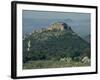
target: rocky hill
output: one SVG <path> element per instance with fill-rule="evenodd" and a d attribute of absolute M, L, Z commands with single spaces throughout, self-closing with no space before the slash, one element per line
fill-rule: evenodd
<path fill-rule="evenodd" d="M 70 26 L 69 26 L 65 23 L 61 22 L 57 22 L 52 24 L 47 28 L 45 29 L 35 30 L 26 38 L 23 40 L 23 61 L 25 62 L 29 60 L 50 60 L 52 59 L 57 60 L 63 57 L 71 57 L 73 60 L 74 58 L 75 57 L 90 56 L 90 51 L 89 53 L 90 47 L 90 45 L 84 40 L 80 37 L 72 30 Z M 87 52 L 85 51 L 88 50 Z"/>
<path fill-rule="evenodd" d="M 72 28 L 70 27 L 65 23 L 59 22 L 55 22 L 57 23 L 53 23 L 48 29 L 49 30 L 55 30 L 53 29 L 57 30 L 61 30 L 61 31 L 66 29 L 67 30 Z"/>

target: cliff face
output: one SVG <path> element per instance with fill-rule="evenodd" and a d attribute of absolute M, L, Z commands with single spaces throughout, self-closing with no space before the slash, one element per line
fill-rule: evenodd
<path fill-rule="evenodd" d="M 69 29 L 69 26 L 66 24 L 62 22 L 57 22 L 51 25 L 50 26 L 48 29 L 48 30 L 52 30 L 56 29 L 57 30 L 61 30 L 61 31 L 65 29 Z"/>
<path fill-rule="evenodd" d="M 39 32 L 40 33 L 44 31 L 48 31 L 49 30 L 50 31 L 55 30 L 64 31 L 62 30 L 72 31 L 73 33 L 73 31 L 70 26 L 69 26 L 65 23 L 61 22 L 57 22 L 52 24 L 47 28 L 44 28 L 36 30 L 32 30 L 34 31 L 31 33 Z"/>

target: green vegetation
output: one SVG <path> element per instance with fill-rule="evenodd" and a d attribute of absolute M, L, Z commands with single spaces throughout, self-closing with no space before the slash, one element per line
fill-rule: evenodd
<path fill-rule="evenodd" d="M 79 66 L 84 66 L 89 64 L 87 64 L 81 63 L 82 58 L 85 56 L 89 57 L 90 59 L 90 44 L 88 43 L 80 37 L 75 33 L 73 31 L 68 25 L 64 24 L 65 28 L 64 30 L 52 29 L 54 30 L 48 30 L 44 29 L 40 31 L 35 31 L 30 35 L 23 40 L 23 66 L 25 69 L 28 68 L 43 68 L 47 67 L 45 68 L 52 67 L 65 67 L 70 66 L 68 67 Z M 59 62 L 61 58 L 65 58 L 63 57 L 69 57 L 73 60 L 72 61 L 71 63 L 67 63 L 67 65 L 65 61 L 63 62 Z M 30 41 L 30 46 L 28 46 L 28 44 Z M 66 28 L 67 27 L 69 28 Z"/>

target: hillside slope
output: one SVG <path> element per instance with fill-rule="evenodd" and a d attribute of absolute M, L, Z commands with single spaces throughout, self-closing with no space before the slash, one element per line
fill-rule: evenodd
<path fill-rule="evenodd" d="M 90 56 L 90 52 L 86 53 L 87 48 L 89 51 L 90 46 L 87 42 L 77 35 L 67 24 L 59 22 L 52 24 L 48 27 L 50 28 L 45 29 L 41 29 L 37 31 L 35 30 L 26 38 L 23 40 L 23 61 L 25 62 L 29 60 L 52 60 L 50 59 L 55 60 L 57 60 L 63 57 L 71 57 L 73 59 L 75 57 L 81 57 L 85 55 Z"/>

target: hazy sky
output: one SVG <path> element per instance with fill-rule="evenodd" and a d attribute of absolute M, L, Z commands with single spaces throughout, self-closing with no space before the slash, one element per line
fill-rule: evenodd
<path fill-rule="evenodd" d="M 79 20 L 77 19 L 82 19 L 89 20 L 90 16 L 88 13 L 78 13 L 66 12 L 68 13 L 64 12 L 52 12 L 48 11 L 50 12 L 44 11 L 34 11 L 28 10 L 24 10 L 23 13 L 23 17 L 26 18 L 30 18 L 43 19 L 67 19 L 68 18 L 77 20 L 75 19 Z"/>

